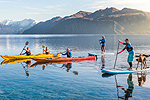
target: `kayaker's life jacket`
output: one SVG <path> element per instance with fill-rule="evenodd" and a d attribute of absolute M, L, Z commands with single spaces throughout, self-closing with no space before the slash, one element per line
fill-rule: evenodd
<path fill-rule="evenodd" d="M 67 57 L 70 57 L 71 59 L 71 52 L 67 52 Z"/>
<path fill-rule="evenodd" d="M 49 52 L 46 52 L 46 54 L 49 54 Z"/>
<path fill-rule="evenodd" d="M 29 53 L 28 51 L 25 52 L 27 56 L 31 55 L 31 51 L 29 49 Z"/>

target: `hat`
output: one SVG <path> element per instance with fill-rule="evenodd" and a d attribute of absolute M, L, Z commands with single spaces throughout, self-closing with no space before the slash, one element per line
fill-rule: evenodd
<path fill-rule="evenodd" d="M 129 41 L 128 37 L 127 39 L 126 37 L 125 41 Z"/>

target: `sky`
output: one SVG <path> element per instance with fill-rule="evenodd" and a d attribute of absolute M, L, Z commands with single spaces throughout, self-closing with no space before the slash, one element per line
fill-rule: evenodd
<path fill-rule="evenodd" d="M 100 9 L 104 9 L 108 7 L 114 7 L 120 10 L 126 7 L 145 11 L 148 12 L 150 12 L 150 0 L 0 0 L 0 21 L 2 21 L 6 19 L 11 20 L 15 20 L 17 21 L 25 19 L 33 19 L 37 21 L 37 22 L 41 21 L 45 21 L 57 16 L 59 16 L 63 17 L 71 15 L 78 12 L 78 11 L 82 11 L 95 12 L 95 11 Z"/>

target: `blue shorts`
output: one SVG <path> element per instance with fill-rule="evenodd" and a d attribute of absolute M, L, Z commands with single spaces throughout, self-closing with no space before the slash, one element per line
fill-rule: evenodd
<path fill-rule="evenodd" d="M 128 55 L 127 63 L 128 62 L 132 62 L 134 58 L 134 55 L 136 54 L 132 53 Z"/>

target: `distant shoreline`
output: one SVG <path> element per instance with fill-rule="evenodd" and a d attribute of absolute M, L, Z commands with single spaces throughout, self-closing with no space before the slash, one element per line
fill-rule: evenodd
<path fill-rule="evenodd" d="M 28 34 L 16 33 L 10 34 L 12 33 L 3 33 L 5 34 L 1 33 L 0 34 L 1 35 L 150 35 L 150 34 L 107 34 L 93 33 L 79 33 L 81 34 L 77 33 L 41 33 L 43 34 L 39 33 L 33 34 Z"/>

